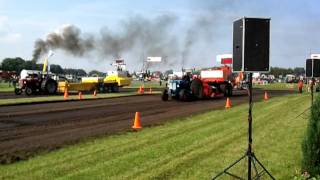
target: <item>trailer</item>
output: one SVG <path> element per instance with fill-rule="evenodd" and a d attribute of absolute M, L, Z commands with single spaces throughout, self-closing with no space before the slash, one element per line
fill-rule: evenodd
<path fill-rule="evenodd" d="M 80 82 L 78 83 L 72 83 L 67 81 L 63 81 L 58 83 L 58 92 L 62 93 L 66 91 L 66 90 L 71 91 L 98 91 L 99 93 L 118 92 L 120 88 L 124 86 L 128 86 L 131 84 L 132 78 L 129 73 L 129 72 L 125 70 L 125 65 L 124 60 L 120 59 L 116 60 L 115 61 L 115 62 L 111 64 L 116 67 L 116 70 L 112 71 L 108 71 L 106 77 L 82 77 Z"/>
<path fill-rule="evenodd" d="M 115 92 L 119 92 L 120 87 L 127 86 L 131 85 L 132 78 L 130 77 L 128 72 L 124 71 L 110 71 L 106 74 L 108 74 L 105 78 L 101 77 L 83 77 L 79 83 L 71 83 L 67 81 L 63 81 L 58 83 L 58 92 L 62 93 L 66 90 L 71 91 L 95 91 L 102 93 Z"/>

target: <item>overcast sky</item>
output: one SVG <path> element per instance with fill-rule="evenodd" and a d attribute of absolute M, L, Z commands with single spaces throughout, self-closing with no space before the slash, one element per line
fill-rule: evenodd
<path fill-rule="evenodd" d="M 134 42 L 122 43 L 121 47 L 126 45 L 125 49 L 119 51 L 119 56 L 125 59 L 129 70 L 139 70 L 142 66 L 142 57 L 164 55 L 167 59 L 165 63 L 152 66 L 153 70 L 171 68 L 178 69 L 182 67 L 206 67 L 218 65 L 215 59 L 217 54 L 232 53 L 232 25 L 233 21 L 245 16 L 250 17 L 271 17 L 271 66 L 290 67 L 304 66 L 305 60 L 311 53 L 320 53 L 320 0 L 255 0 L 164 0 L 159 1 L 141 0 L 110 0 L 106 1 L 100 0 L 30 0 L 26 1 L 10 0 L 0 0 L 0 61 L 6 57 L 21 57 L 28 60 L 32 59 L 35 41 L 39 38 L 45 40 L 48 33 L 57 32 L 66 25 L 72 25 L 81 30 L 80 37 L 89 35 L 101 40 L 101 32 L 108 33 L 115 37 L 125 37 L 125 33 L 130 31 L 128 24 L 142 22 L 139 26 L 143 32 L 151 33 L 138 45 L 130 45 Z M 97 47 L 96 50 L 91 50 L 80 55 L 76 55 L 59 48 L 54 49 L 55 55 L 50 59 L 50 63 L 57 64 L 67 68 L 82 68 L 88 71 L 95 69 L 102 71 L 108 71 L 114 55 L 106 51 L 100 52 L 104 47 Z M 167 22 L 156 22 L 163 17 Z M 105 46 L 100 43 L 94 46 Z"/>

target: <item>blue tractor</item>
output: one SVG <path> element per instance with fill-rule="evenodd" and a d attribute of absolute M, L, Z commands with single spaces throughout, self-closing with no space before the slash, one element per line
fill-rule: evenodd
<path fill-rule="evenodd" d="M 193 94 L 190 87 L 191 83 L 190 77 L 186 76 L 181 80 L 170 80 L 167 85 L 167 88 L 163 90 L 162 95 L 162 99 L 163 101 L 167 101 L 169 99 L 175 99 L 183 101 L 188 101 L 193 99 Z"/>

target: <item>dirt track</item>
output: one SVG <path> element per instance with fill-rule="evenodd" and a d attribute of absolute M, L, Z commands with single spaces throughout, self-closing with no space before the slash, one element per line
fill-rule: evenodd
<path fill-rule="evenodd" d="M 147 96 L 131 97 L 127 97 L 107 99 L 101 99 L 89 101 L 80 101 L 52 103 L 0 107 L 0 163 L 7 163 L 22 159 L 25 159 L 39 152 L 55 149 L 67 144 L 71 144 L 89 137 L 115 133 L 122 131 L 130 130 L 135 112 L 137 111 L 141 112 L 142 125 L 145 126 L 157 125 L 173 118 L 187 116 L 195 113 L 199 113 L 213 109 L 223 108 L 225 103 L 225 98 L 220 98 L 213 100 L 207 100 L 191 102 L 179 102 L 175 101 L 163 102 L 160 100 L 160 96 L 152 95 Z M 233 106 L 247 101 L 248 96 L 237 96 L 231 98 Z M 292 93 L 289 91 L 269 91 L 269 95 L 273 97 Z M 254 93 L 254 100 L 260 100 L 263 98 L 263 91 L 256 90 Z"/>

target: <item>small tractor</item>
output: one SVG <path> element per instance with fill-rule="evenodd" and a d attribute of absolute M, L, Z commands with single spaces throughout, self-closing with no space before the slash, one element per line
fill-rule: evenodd
<path fill-rule="evenodd" d="M 19 82 L 17 87 L 15 87 L 15 94 L 18 95 L 22 94 L 23 92 L 27 95 L 29 96 L 33 94 L 56 94 L 58 85 L 56 80 L 53 79 L 51 74 L 44 74 L 40 71 L 26 70 L 22 70 L 20 74 L 20 77 Z"/>
<path fill-rule="evenodd" d="M 162 97 L 161 97 L 163 101 L 167 101 L 169 99 L 175 99 L 183 101 L 188 101 L 200 99 L 207 99 L 223 95 L 227 97 L 232 96 L 234 89 L 243 89 L 244 87 L 242 83 L 243 77 L 242 73 L 237 74 L 233 74 L 230 65 L 232 62 L 232 55 L 226 55 L 224 56 L 219 56 L 222 67 L 209 69 L 201 71 L 199 77 L 195 76 L 191 78 L 190 75 L 184 75 L 182 79 L 176 80 L 169 80 L 167 88 L 163 90 Z"/>
<path fill-rule="evenodd" d="M 56 80 L 54 80 L 53 76 L 54 75 L 50 73 L 50 66 L 48 60 L 53 54 L 53 52 L 49 50 L 48 56 L 45 58 L 42 71 L 26 70 L 22 70 L 20 74 L 20 77 L 18 85 L 15 89 L 14 91 L 16 95 L 19 95 L 23 93 L 21 92 L 25 92 L 25 94 L 29 96 L 33 94 L 56 94 L 58 86 L 58 84 Z"/>

